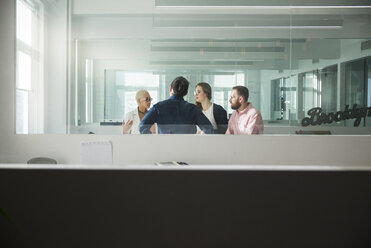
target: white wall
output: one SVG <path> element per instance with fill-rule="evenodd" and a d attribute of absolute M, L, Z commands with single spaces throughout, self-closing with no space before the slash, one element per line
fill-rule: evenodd
<path fill-rule="evenodd" d="M 14 81 L 15 77 L 14 36 L 14 0 L 2 0 L 0 4 L 0 112 L 1 119 L 0 126 L 0 163 L 25 163 L 30 157 L 41 156 L 54 157 L 60 163 L 74 164 L 79 162 L 79 149 L 81 141 L 109 139 L 113 142 L 114 150 L 114 163 L 119 165 L 132 164 L 152 163 L 158 161 L 177 160 L 200 164 L 299 164 L 308 165 L 312 164 L 321 165 L 371 165 L 371 155 L 369 151 L 371 146 L 371 136 L 324 136 L 320 137 L 308 136 L 202 136 L 185 135 L 159 136 L 141 135 L 137 136 L 131 135 L 122 136 L 70 135 L 14 135 Z"/>

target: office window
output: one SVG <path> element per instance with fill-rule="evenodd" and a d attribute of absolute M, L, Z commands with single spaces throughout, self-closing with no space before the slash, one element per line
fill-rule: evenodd
<path fill-rule="evenodd" d="M 286 78 L 282 78 L 271 80 L 271 120 L 293 120 L 297 119 L 296 112 L 297 114 L 297 79 L 296 81 L 293 75 L 292 79 L 291 77 Z"/>
<path fill-rule="evenodd" d="M 185 100 L 191 103 L 195 102 L 193 90 L 198 82 L 208 82 L 212 88 L 212 102 L 222 106 L 226 109 L 230 115 L 233 111 L 230 106 L 229 99 L 232 87 L 236 85 L 245 85 L 245 73 L 232 73 L 224 74 L 222 73 L 202 75 L 189 73 L 185 75 L 184 73 L 165 74 L 158 72 L 134 72 L 119 70 L 106 70 L 105 75 L 105 96 L 104 117 L 104 121 L 121 121 L 127 113 L 137 107 L 135 96 L 137 91 L 143 89 L 147 90 L 153 99 L 152 105 L 169 97 L 169 89 L 171 81 L 177 76 L 182 74 L 190 81 L 189 92 L 185 98 Z"/>
<path fill-rule="evenodd" d="M 239 85 L 245 85 L 245 73 L 240 72 L 234 73 L 221 73 L 223 72 L 217 73 L 210 75 L 203 75 L 203 81 L 209 83 L 212 89 L 212 102 L 213 102 L 224 107 L 229 115 L 233 111 L 230 105 L 229 100 L 231 94 L 231 90 L 234 86 Z"/>
<path fill-rule="evenodd" d="M 43 52 L 42 48 L 43 22 L 43 6 L 41 2 L 35 1 L 29 1 L 17 0 L 16 4 L 16 20 L 17 24 L 16 37 L 16 92 L 15 96 L 16 100 L 15 106 L 16 106 L 16 134 L 39 133 L 43 133 L 43 116 L 42 112 L 43 104 Z"/>
<path fill-rule="evenodd" d="M 32 46 L 32 8 L 29 4 L 23 1 L 19 0 L 17 2 L 17 39 L 18 39 L 23 42 L 29 46 Z"/>
<path fill-rule="evenodd" d="M 135 97 L 137 91 L 144 89 L 148 91 L 153 99 L 152 103 L 156 103 L 158 100 L 160 90 L 160 75 L 149 72 L 131 72 L 116 70 L 106 70 L 105 83 L 105 97 L 104 120 L 107 121 L 122 121 L 126 114 L 137 107 L 137 103 Z"/>
<path fill-rule="evenodd" d="M 338 72 L 337 65 L 333 65 L 325 68 L 299 74 L 299 77 L 301 77 L 302 87 L 303 91 L 299 93 L 302 94 L 302 104 L 303 108 L 302 111 L 304 115 L 307 111 L 313 108 L 317 107 L 321 107 L 324 112 L 328 113 L 337 111 L 337 102 L 338 98 L 337 89 L 337 74 Z"/>
<path fill-rule="evenodd" d="M 283 120 L 284 118 L 284 111 L 286 110 L 285 106 L 285 101 L 286 93 L 284 89 L 285 78 L 281 78 L 277 79 L 271 80 L 271 103 L 272 101 L 271 108 L 271 120 Z"/>
<path fill-rule="evenodd" d="M 371 72 L 370 57 L 348 62 L 345 63 L 345 105 L 349 105 L 349 108 L 352 108 L 355 103 L 358 108 L 363 107 L 371 107 Z M 371 126 L 371 122 L 368 118 L 364 118 L 361 122 L 360 126 Z M 346 121 L 346 126 L 353 126 L 354 121 Z"/>

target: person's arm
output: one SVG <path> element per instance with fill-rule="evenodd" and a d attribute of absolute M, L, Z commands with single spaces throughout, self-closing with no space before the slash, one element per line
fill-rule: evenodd
<path fill-rule="evenodd" d="M 202 112 L 199 108 L 196 108 L 196 123 L 199 127 L 203 133 L 208 134 L 213 134 L 213 127 L 210 121 L 209 120 Z"/>
<path fill-rule="evenodd" d="M 145 115 L 139 125 L 139 132 L 142 134 L 150 134 L 152 133 L 151 130 L 152 125 L 156 122 L 157 118 L 157 112 L 155 106 L 153 106 Z"/>
<path fill-rule="evenodd" d="M 250 119 L 248 123 L 247 124 L 246 129 L 246 133 L 249 134 L 262 134 L 263 132 L 263 123 L 261 115 L 257 112 L 250 118 Z"/>
<path fill-rule="evenodd" d="M 233 134 L 233 129 L 232 129 L 230 124 L 228 124 L 228 126 L 227 130 L 225 134 L 228 135 Z"/>
<path fill-rule="evenodd" d="M 233 120 L 234 122 L 233 113 L 230 119 L 229 118 L 228 126 L 227 130 L 225 134 L 227 135 L 231 134 L 235 134 L 234 133 L 232 125 Z"/>
<path fill-rule="evenodd" d="M 122 123 L 123 129 L 123 134 L 125 134 L 129 133 L 133 124 L 133 120 L 128 120 L 127 122 L 123 121 Z"/>
<path fill-rule="evenodd" d="M 156 124 L 152 125 L 152 127 L 150 129 L 150 130 L 152 134 L 156 134 L 157 133 L 156 128 Z"/>
<path fill-rule="evenodd" d="M 123 133 L 124 134 L 130 133 L 131 128 L 133 124 L 133 122 L 131 112 L 127 113 L 123 122 L 122 121 Z"/>

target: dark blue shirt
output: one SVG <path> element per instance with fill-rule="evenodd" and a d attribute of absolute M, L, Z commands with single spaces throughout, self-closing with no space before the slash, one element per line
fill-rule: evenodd
<path fill-rule="evenodd" d="M 176 96 L 172 96 L 168 99 L 160 102 L 154 105 L 146 114 L 142 120 L 139 126 L 139 131 L 143 134 L 149 134 L 151 126 L 155 123 L 157 123 L 158 131 L 159 134 L 195 134 L 197 130 L 196 126 L 197 124 L 204 133 L 213 133 L 213 128 L 211 123 L 207 118 L 197 106 L 186 101 L 181 97 Z"/>

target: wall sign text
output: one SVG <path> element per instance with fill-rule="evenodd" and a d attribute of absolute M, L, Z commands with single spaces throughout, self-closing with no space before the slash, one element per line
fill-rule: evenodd
<path fill-rule="evenodd" d="M 357 108 L 357 104 L 354 104 L 352 108 L 353 109 L 349 109 L 349 105 L 347 105 L 344 111 L 339 111 L 335 113 L 333 112 L 328 113 L 324 113 L 320 107 L 310 109 L 307 114 L 311 117 L 304 117 L 301 122 L 302 126 L 316 125 L 329 124 L 333 122 L 337 122 L 351 119 L 355 119 L 354 123 L 354 127 L 358 127 L 362 119 L 371 116 L 371 107 Z"/>

